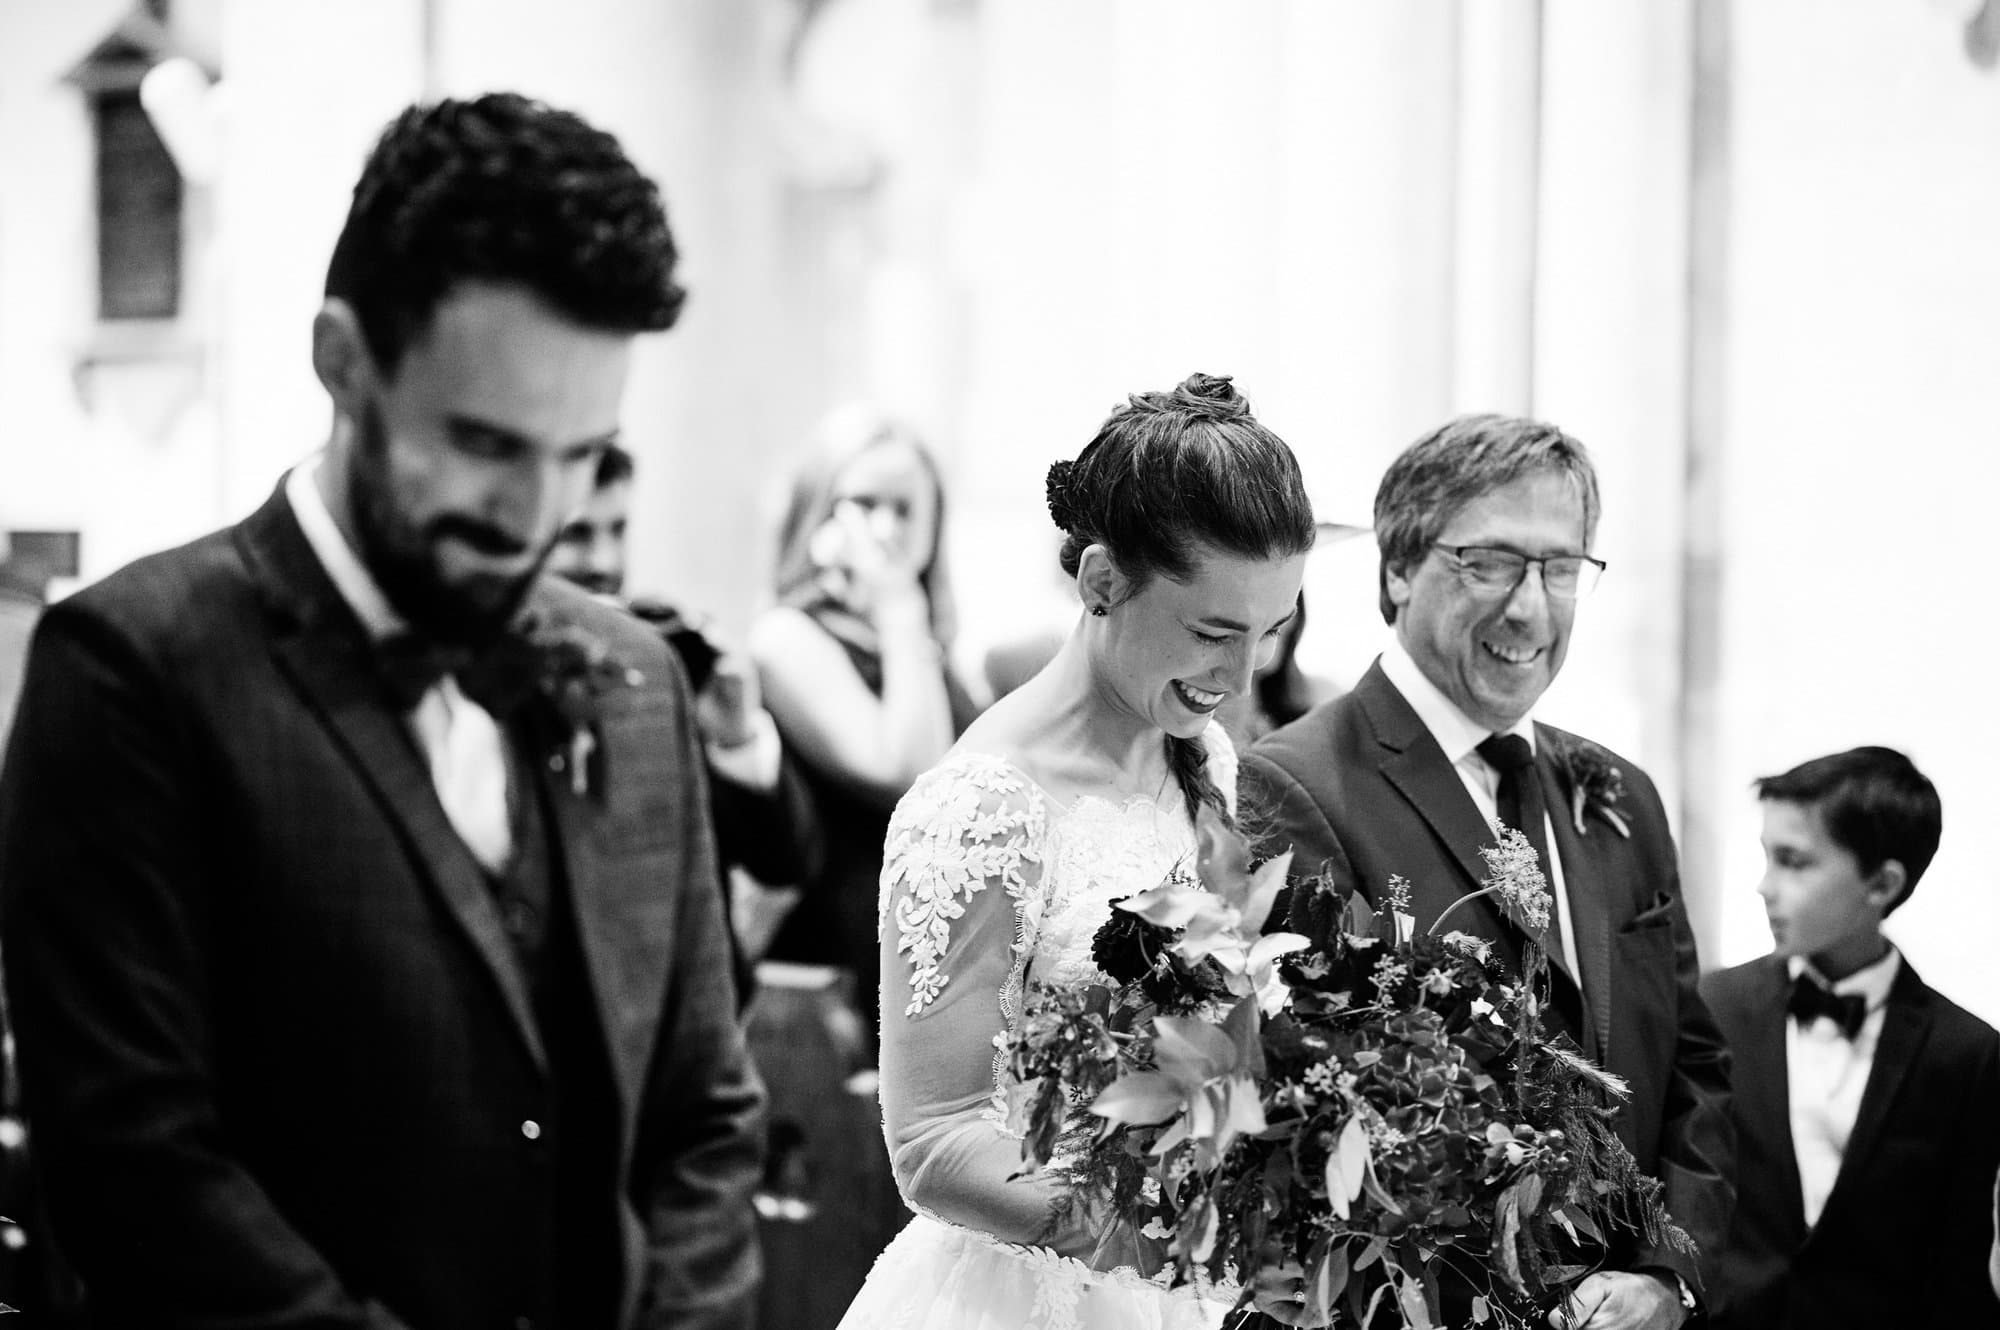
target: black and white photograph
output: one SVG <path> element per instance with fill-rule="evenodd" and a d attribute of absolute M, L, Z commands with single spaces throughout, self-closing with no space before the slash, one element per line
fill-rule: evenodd
<path fill-rule="evenodd" d="M 2000 1330 L 2000 782 L 1988 568 L 2000 474 L 2000 0 L 0 0 L 0 947 L 0 1330 Z"/>

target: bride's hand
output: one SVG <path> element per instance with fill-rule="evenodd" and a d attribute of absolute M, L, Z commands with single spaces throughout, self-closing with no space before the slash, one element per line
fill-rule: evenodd
<path fill-rule="evenodd" d="M 1144 1276 L 1151 1276 L 1168 1263 L 1166 1241 L 1144 1237 L 1132 1223 L 1113 1216 L 1108 1198 L 1097 1196 L 1078 1206 L 1064 1230 L 1050 1238 L 1047 1245 L 1059 1253 L 1079 1260 L 1095 1270 L 1108 1271 L 1122 1267 L 1134 1269 Z"/>
<path fill-rule="evenodd" d="M 1095 1269 L 1104 1271 L 1126 1266 L 1146 1277 L 1151 1277 L 1167 1265 L 1170 1261 L 1165 1240 L 1146 1237 L 1131 1223 L 1120 1220 L 1106 1225 L 1099 1242 L 1088 1262 Z"/>

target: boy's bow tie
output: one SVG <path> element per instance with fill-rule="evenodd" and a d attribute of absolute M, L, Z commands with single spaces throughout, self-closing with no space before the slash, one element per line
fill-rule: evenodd
<path fill-rule="evenodd" d="M 1823 1016 L 1835 1022 L 1845 1038 L 1851 1040 L 1859 1033 L 1867 1013 L 1866 999 L 1859 993 L 1838 994 L 1814 975 L 1802 972 L 1794 979 L 1787 1008 L 1788 1014 L 1804 1025 L 1809 1025 L 1815 1018 Z"/>

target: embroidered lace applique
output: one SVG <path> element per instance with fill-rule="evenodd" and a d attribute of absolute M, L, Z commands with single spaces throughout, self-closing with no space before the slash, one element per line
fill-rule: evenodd
<path fill-rule="evenodd" d="M 953 921 L 963 916 L 968 902 L 992 882 L 1000 882 L 1017 905 L 1028 895 L 1027 866 L 1039 862 L 1039 844 L 1045 832 L 1046 800 L 1040 790 L 1011 764 L 987 754 L 967 754 L 926 774 L 900 803 L 887 833 L 878 917 L 883 928 L 893 913 L 900 951 L 910 959 L 912 995 L 904 1013 L 915 1017 L 937 997 L 951 978 L 942 967 Z M 1016 952 L 1025 944 L 1017 929 Z"/>
<path fill-rule="evenodd" d="M 922 777 L 900 804 L 887 834 L 878 918 L 910 965 L 908 1016 L 921 1015 L 950 985 L 952 930 L 979 894 L 997 882 L 1007 894 L 1013 917 L 1011 956 L 997 998 L 1002 1027 L 995 1035 L 990 1099 L 980 1115 L 996 1132 L 1019 1138 L 1016 1114 L 1029 1090 L 1013 1080 L 1003 1051 L 1008 1031 L 1018 1028 L 1030 982 L 1068 987 L 1108 981 L 1092 959 L 1091 944 L 1115 900 L 1151 888 L 1177 869 L 1192 869 L 1196 836 L 1178 805 L 1142 797 L 1122 802 L 1087 795 L 1060 806 L 1015 765 L 993 754 L 964 753 Z M 1080 1305 L 1086 1287 L 1106 1286 L 1165 1294 L 1174 1305 L 1202 1297 L 1234 1300 L 1234 1287 L 1168 1290 L 1168 1271 L 1149 1277 L 1127 1266 L 1101 1272 L 1044 1247 L 1012 1244 L 951 1222 L 912 1200 L 916 1213 L 1009 1260 L 1025 1261 L 1034 1273 L 1033 1306 L 1024 1325 L 1029 1330 L 1081 1330 Z M 1226 795 L 1234 796 L 1236 757 L 1218 728 L 1210 728 L 1210 776 Z M 969 1258 L 952 1260 L 942 1272 L 946 1283 L 989 1267 Z"/>
<path fill-rule="evenodd" d="M 960 755 L 927 773 L 899 805 L 887 834 L 879 916 L 884 929 L 893 915 L 898 949 L 911 960 L 909 1015 L 920 1014 L 951 981 L 944 964 L 953 925 L 977 894 L 997 881 L 1011 898 L 1015 916 L 1011 965 L 998 997 L 1006 1031 L 1021 1019 L 1028 978 L 1058 987 L 1104 981 L 1091 955 L 1091 943 L 1115 899 L 1152 888 L 1174 870 L 1191 866 L 1196 843 L 1188 823 L 1144 796 L 1121 802 L 1089 795 L 1057 808 L 1029 777 L 1000 756 L 974 752 Z M 1010 1136 L 1021 1135 L 1013 1114 L 1023 1090 L 1007 1071 L 1004 1031 L 996 1036 L 987 1121 Z M 1234 796 L 1236 754 L 1218 731 L 1208 740 L 1211 777 L 1227 795 Z"/>

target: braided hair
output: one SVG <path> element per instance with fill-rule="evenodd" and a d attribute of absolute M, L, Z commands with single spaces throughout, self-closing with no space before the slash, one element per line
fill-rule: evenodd
<path fill-rule="evenodd" d="M 1316 526 L 1299 467 L 1288 445 L 1253 417 L 1249 402 L 1235 390 L 1229 377 L 1195 373 L 1171 391 L 1134 394 L 1112 413 L 1074 461 L 1058 461 L 1049 468 L 1045 487 L 1051 517 L 1066 537 L 1059 556 L 1065 573 L 1076 577 L 1085 548 L 1101 544 L 1135 591 L 1158 575 L 1182 582 L 1194 576 L 1204 551 L 1216 550 L 1251 558 L 1289 557 L 1312 548 Z M 1205 802 L 1227 820 L 1227 804 L 1207 770 L 1205 747 L 1197 740 L 1166 735 L 1166 757 L 1193 817 Z"/>

